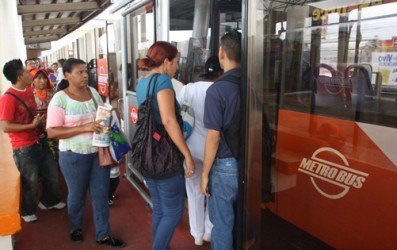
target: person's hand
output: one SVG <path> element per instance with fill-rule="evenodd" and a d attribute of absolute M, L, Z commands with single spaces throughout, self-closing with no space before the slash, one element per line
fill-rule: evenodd
<path fill-rule="evenodd" d="M 83 125 L 83 130 L 86 132 L 90 132 L 101 133 L 102 129 L 102 127 L 99 122 L 93 122 L 89 123 Z"/>
<path fill-rule="evenodd" d="M 33 128 L 37 128 L 43 121 L 43 117 L 44 118 L 42 115 L 38 114 L 37 114 L 34 118 L 32 122 Z"/>
<path fill-rule="evenodd" d="M 201 183 L 201 192 L 207 197 L 211 196 L 210 195 L 208 191 L 208 183 L 209 181 L 208 174 L 202 174 Z"/>
<path fill-rule="evenodd" d="M 185 173 L 185 178 L 189 178 L 194 174 L 195 168 L 195 164 L 191 156 L 186 158 L 185 159 L 186 170 Z"/>

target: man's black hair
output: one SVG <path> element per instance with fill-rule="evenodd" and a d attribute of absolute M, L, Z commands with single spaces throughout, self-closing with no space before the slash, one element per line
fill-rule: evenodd
<path fill-rule="evenodd" d="M 27 62 L 30 61 L 35 61 L 38 59 L 34 57 L 30 57 L 32 58 L 27 58 L 25 61 L 25 66 L 27 66 Z"/>
<path fill-rule="evenodd" d="M 70 58 L 66 60 L 63 64 L 63 71 L 64 73 L 68 72 L 66 73 L 71 73 L 73 69 L 74 66 L 76 65 L 85 64 L 86 66 L 86 62 L 80 59 L 72 58 Z"/>
<path fill-rule="evenodd" d="M 220 45 L 221 47 L 225 52 L 228 58 L 229 59 L 239 63 L 241 62 L 241 33 L 237 31 L 230 31 L 221 37 Z"/>
<path fill-rule="evenodd" d="M 3 73 L 7 80 L 9 80 L 12 84 L 16 84 L 17 80 L 19 76 L 23 75 L 24 69 L 24 67 L 22 61 L 19 59 L 15 59 L 6 63 L 3 68 Z"/>
<path fill-rule="evenodd" d="M 64 79 L 62 79 L 59 84 L 57 84 L 56 88 L 56 92 L 66 89 L 69 85 L 69 84 L 68 80 Z"/>
<path fill-rule="evenodd" d="M 64 62 L 65 64 L 65 59 L 59 59 L 58 62 L 60 64 L 59 67 L 63 67 Z"/>

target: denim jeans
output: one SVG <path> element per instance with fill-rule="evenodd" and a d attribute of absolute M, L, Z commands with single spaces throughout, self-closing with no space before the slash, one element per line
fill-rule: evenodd
<path fill-rule="evenodd" d="M 22 194 L 21 203 L 21 215 L 23 216 L 35 214 L 36 212 L 38 201 L 37 199 L 38 185 L 39 178 L 41 178 L 43 185 L 41 201 L 43 205 L 47 206 L 47 207 L 55 205 L 60 202 L 59 189 L 59 172 L 58 167 L 55 161 L 46 141 L 42 139 L 41 141 L 30 146 L 13 150 L 13 157 L 21 176 L 21 196 Z"/>
<path fill-rule="evenodd" d="M 238 193 L 238 164 L 236 158 L 225 158 L 223 159 L 216 159 L 210 173 L 209 186 L 210 197 L 209 198 L 208 205 L 210 220 L 213 224 L 213 227 L 211 233 L 211 248 L 217 250 L 229 250 L 233 249 L 233 229 L 235 216 L 234 211 L 234 203 L 237 199 Z"/>
<path fill-rule="evenodd" d="M 157 180 L 146 178 L 145 179 L 149 189 L 153 206 L 152 224 L 153 230 L 153 243 L 152 250 L 170 249 L 170 242 L 174 232 L 183 215 L 185 194 L 184 178 L 182 173 L 168 179 Z"/>
<path fill-rule="evenodd" d="M 68 188 L 68 196 L 67 200 L 68 204 L 68 212 L 71 223 L 71 231 L 83 228 L 83 214 L 87 189 L 89 188 L 93 211 L 94 222 L 96 234 L 96 240 L 100 240 L 110 234 L 108 197 L 109 188 L 110 168 L 101 168 L 99 165 L 97 153 L 89 154 L 80 154 L 69 151 L 61 151 L 59 156 L 60 166 Z"/>

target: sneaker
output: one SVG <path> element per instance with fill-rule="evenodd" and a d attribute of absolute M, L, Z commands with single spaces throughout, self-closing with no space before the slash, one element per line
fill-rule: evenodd
<path fill-rule="evenodd" d="M 77 229 L 77 230 L 72 231 L 70 235 L 71 240 L 77 243 L 79 243 L 83 241 L 83 236 L 82 231 L 81 229 Z"/>
<path fill-rule="evenodd" d="M 211 242 L 211 235 L 209 234 L 205 234 L 203 237 L 203 241 L 210 242 Z"/>
<path fill-rule="evenodd" d="M 96 243 L 100 245 L 113 247 L 116 248 L 122 248 L 127 245 L 122 241 L 118 239 L 114 238 L 111 236 L 107 236 L 101 240 L 97 240 Z"/>
<path fill-rule="evenodd" d="M 199 238 L 201 239 L 195 238 L 194 244 L 198 246 L 202 246 L 203 244 L 203 239 Z"/>
<path fill-rule="evenodd" d="M 24 221 L 28 223 L 31 222 L 37 221 L 38 219 L 36 215 L 34 214 L 31 215 L 21 216 Z"/>
<path fill-rule="evenodd" d="M 47 207 L 43 204 L 40 202 L 39 201 L 38 207 L 43 210 L 57 209 L 58 210 L 62 209 L 66 207 L 66 203 L 64 202 L 60 202 L 52 206 L 48 207 Z"/>

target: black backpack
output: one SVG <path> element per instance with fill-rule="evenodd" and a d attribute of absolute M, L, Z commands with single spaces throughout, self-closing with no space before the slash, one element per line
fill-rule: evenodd
<path fill-rule="evenodd" d="M 239 94 L 239 98 L 237 100 L 236 104 L 235 111 L 230 124 L 227 129 L 223 132 L 223 135 L 227 145 L 235 158 L 238 159 L 240 155 L 240 116 L 241 118 L 240 101 L 241 98 Z M 239 87 L 241 83 L 241 75 L 239 74 L 237 75 L 227 75 L 223 76 L 219 79 L 216 81 L 225 81 L 237 84 Z"/>
<path fill-rule="evenodd" d="M 183 163 L 184 157 L 170 137 L 162 124 L 158 124 L 155 119 L 154 115 L 153 98 L 156 98 L 154 91 L 158 75 L 156 74 L 151 77 L 148 87 L 146 99 L 138 108 L 138 116 L 137 129 L 132 140 L 132 163 L 144 177 L 147 177 L 153 179 L 162 179 L 174 176 L 182 172 L 183 168 Z M 182 119 L 180 113 L 179 106 L 175 104 L 175 110 L 177 121 L 182 129 Z M 150 93 L 152 82 L 153 84 L 152 93 Z"/>

